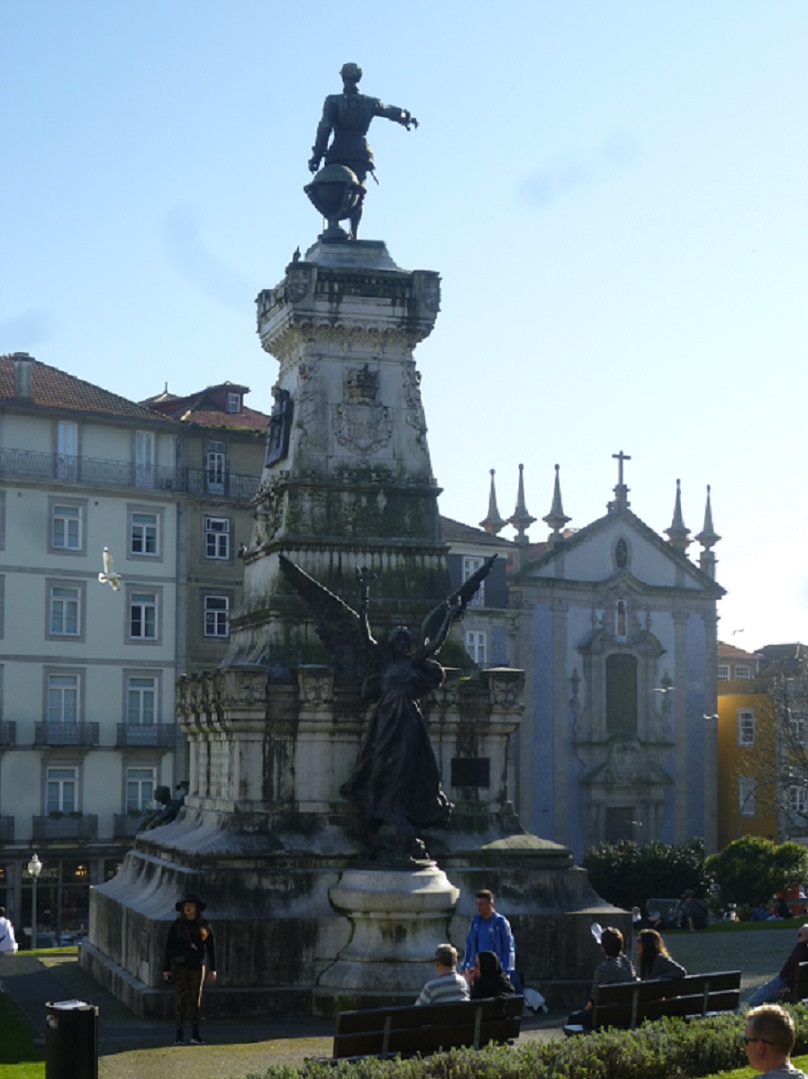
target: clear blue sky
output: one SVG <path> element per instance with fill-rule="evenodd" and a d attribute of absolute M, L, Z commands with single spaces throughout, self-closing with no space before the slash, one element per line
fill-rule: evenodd
<path fill-rule="evenodd" d="M 363 65 L 362 90 L 411 110 L 423 125 L 413 134 L 377 119 L 371 131 L 381 187 L 370 186 L 362 234 L 384 240 L 401 267 L 436 269 L 443 276 L 443 309 L 433 335 L 417 352 L 443 513 L 474 524 L 487 512 L 488 469 L 496 468 L 501 513 L 513 513 L 519 462 L 524 462 L 528 509 L 539 518 L 549 511 L 555 461 L 560 464 L 565 509 L 577 528 L 602 515 L 616 480 L 615 451 L 625 450 L 632 508 L 658 532 L 670 525 L 677 477 L 681 477 L 685 521 L 695 534 L 702 528 L 705 484 L 712 483 L 719 580 L 730 592 L 721 605 L 720 636 L 750 649 L 771 641 L 808 640 L 807 506 L 804 483 L 808 269 L 808 4 L 803 0 L 550 0 L 406 2 L 298 0 L 0 0 L 0 114 L 2 118 L 0 352 L 28 351 L 38 359 L 137 400 L 168 387 L 179 394 L 227 379 L 251 386 L 250 404 L 268 411 L 277 363 L 261 351 L 254 329 L 254 296 L 279 281 L 294 249 L 313 243 L 321 222 L 301 191 L 323 96 L 340 89 L 338 69 L 348 59 Z"/>

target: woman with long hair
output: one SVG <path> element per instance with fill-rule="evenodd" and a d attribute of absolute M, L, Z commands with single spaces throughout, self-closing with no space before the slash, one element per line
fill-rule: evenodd
<path fill-rule="evenodd" d="M 670 957 L 660 933 L 653 929 L 645 929 L 638 934 L 636 945 L 640 980 L 659 979 L 675 980 L 687 976 L 686 969 Z"/>

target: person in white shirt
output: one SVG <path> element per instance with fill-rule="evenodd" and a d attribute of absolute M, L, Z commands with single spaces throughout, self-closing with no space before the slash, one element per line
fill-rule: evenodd
<path fill-rule="evenodd" d="M 18 948 L 12 923 L 6 916 L 6 908 L 0 905 L 0 952 L 17 952 Z"/>

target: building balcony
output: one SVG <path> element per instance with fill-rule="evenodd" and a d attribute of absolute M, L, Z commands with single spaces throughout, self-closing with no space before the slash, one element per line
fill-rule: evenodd
<path fill-rule="evenodd" d="M 69 814 L 60 816 L 53 815 L 33 817 L 33 841 L 54 840 L 96 840 L 98 833 L 98 815 Z"/>
<path fill-rule="evenodd" d="M 15 721 L 7 720 L 0 720 L 0 747 L 12 746 L 16 744 L 16 725 Z"/>
<path fill-rule="evenodd" d="M 53 482 L 57 481 L 88 486 L 105 486 L 173 491 L 201 497 L 208 496 L 225 497 L 240 501 L 250 501 L 257 489 L 261 475 L 246 475 L 213 473 L 206 469 L 197 469 L 139 465 L 130 461 L 116 461 L 8 448 L 0 448 L 0 476 Z"/>
<path fill-rule="evenodd" d="M 15 820 L 14 816 L 0 816 L 0 842 L 14 842 Z"/>
<path fill-rule="evenodd" d="M 88 747 L 99 746 L 99 722 L 80 723 L 50 722 L 36 722 L 34 745 L 38 747 L 43 746 L 69 746 Z"/>
<path fill-rule="evenodd" d="M 136 816 L 131 816 L 128 814 L 114 814 L 114 834 L 115 838 L 134 838 L 139 832 L 143 830 L 147 814 L 140 813 Z"/>
<path fill-rule="evenodd" d="M 117 747 L 136 747 L 173 748 L 176 740 L 176 728 L 172 725 L 117 724 Z"/>

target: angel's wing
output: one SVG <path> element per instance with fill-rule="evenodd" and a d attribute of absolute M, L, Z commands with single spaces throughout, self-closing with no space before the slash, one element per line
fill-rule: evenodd
<path fill-rule="evenodd" d="M 448 608 L 458 606 L 460 611 L 459 618 L 464 613 L 468 604 L 477 592 L 480 586 L 491 570 L 497 558 L 496 553 L 484 561 L 482 565 L 477 570 L 440 604 L 433 608 L 424 620 L 421 629 L 421 637 L 423 642 L 433 641 L 439 633 L 444 623 Z"/>
<path fill-rule="evenodd" d="M 105 546 L 102 553 L 103 569 L 104 574 L 108 576 L 112 575 L 114 571 L 113 560 L 110 553 L 109 548 Z"/>
<path fill-rule="evenodd" d="M 317 633 L 334 661 L 336 671 L 340 676 L 364 678 L 380 669 L 379 645 L 366 640 L 361 631 L 359 614 L 337 596 L 281 553 L 278 561 L 286 579 L 312 612 Z"/>

